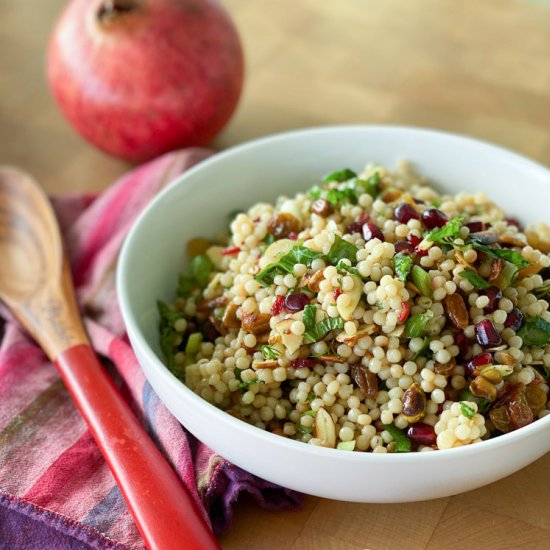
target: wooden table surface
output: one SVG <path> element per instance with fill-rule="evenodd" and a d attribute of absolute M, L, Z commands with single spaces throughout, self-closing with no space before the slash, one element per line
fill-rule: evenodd
<path fill-rule="evenodd" d="M 259 136 L 287 129 L 334 123 L 391 123 L 426 126 L 464 133 L 505 145 L 550 166 L 550 0 L 414 0 L 225 0 L 241 33 L 247 59 L 247 83 L 236 115 L 213 145 L 220 149 Z M 431 549 L 550 549 L 550 453 L 533 465 L 499 482 L 473 492 L 439 500 L 399 505 L 354 504 L 308 497 L 301 511 L 272 513 L 259 510 L 247 497 L 236 503 L 233 529 L 221 539 L 225 549 Z M 23 166 L 38 178 L 49 192 L 102 190 L 129 166 L 95 150 L 72 131 L 54 105 L 44 80 L 44 57 L 48 35 L 64 0 L 0 0 L 0 162 Z M 357 483 L 369 483 L 367 474 Z"/>

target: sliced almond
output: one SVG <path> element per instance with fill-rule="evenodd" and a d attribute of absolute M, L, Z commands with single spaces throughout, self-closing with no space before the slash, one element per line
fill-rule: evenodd
<path fill-rule="evenodd" d="M 493 281 L 497 280 L 500 275 L 501 272 L 505 265 L 505 261 L 504 260 L 499 258 L 494 260 L 493 261 L 491 265 L 491 271 L 489 276 L 488 277 L 488 281 Z"/>
<path fill-rule="evenodd" d="M 322 361 L 333 363 L 345 363 L 346 359 L 342 357 L 335 355 L 322 355 L 318 358 Z"/>
<path fill-rule="evenodd" d="M 290 239 L 281 239 L 272 243 L 265 251 L 262 257 L 260 258 L 259 263 L 260 268 L 262 269 L 273 263 L 277 262 L 280 258 L 290 251 L 296 244 L 296 242 Z"/>
<path fill-rule="evenodd" d="M 498 363 L 509 366 L 510 367 L 514 367 L 517 363 L 516 359 L 509 353 L 505 351 L 499 351 L 495 353 L 495 359 Z"/>
<path fill-rule="evenodd" d="M 469 323 L 469 315 L 463 298 L 459 293 L 455 293 L 446 296 L 444 299 L 444 304 L 447 315 L 448 318 L 455 327 L 459 329 L 463 329 L 467 327 Z"/>
<path fill-rule="evenodd" d="M 387 336 L 394 337 L 401 337 L 405 331 L 407 325 L 403 324 L 398 326 L 387 334 Z"/>
<path fill-rule="evenodd" d="M 303 223 L 303 215 L 301 211 L 297 201 L 292 199 L 286 199 L 282 204 L 279 209 L 280 212 L 291 214 L 293 216 L 300 222 Z"/>
<path fill-rule="evenodd" d="M 277 360 L 264 360 L 260 361 L 253 361 L 252 364 L 252 369 L 256 370 L 268 368 L 271 369 L 277 368 L 279 365 Z"/>
<path fill-rule="evenodd" d="M 351 347 L 355 346 L 360 339 L 364 337 L 369 336 L 379 331 L 381 327 L 375 324 L 368 325 L 364 325 L 359 327 L 357 331 L 353 336 L 349 336 L 344 330 L 336 336 L 336 340 L 341 343 L 346 343 Z"/>
<path fill-rule="evenodd" d="M 312 274 L 309 279 L 307 283 L 307 288 L 313 292 L 319 292 L 319 285 L 321 281 L 322 281 L 324 277 L 324 273 L 322 269 L 321 269 Z"/>
<path fill-rule="evenodd" d="M 466 268 L 472 268 L 471 264 L 470 264 L 465 260 L 463 256 L 462 251 L 458 250 L 455 250 L 455 258 L 457 262 L 461 265 Z"/>
<path fill-rule="evenodd" d="M 440 374 L 444 376 L 448 376 L 451 375 L 454 370 L 456 366 L 455 358 L 451 358 L 450 362 L 444 363 L 436 363 L 434 369 L 435 374 Z"/>
<path fill-rule="evenodd" d="M 336 430 L 334 422 L 330 413 L 324 408 L 320 407 L 316 413 L 314 425 L 314 436 L 320 439 L 323 446 L 333 448 L 336 446 Z"/>
<path fill-rule="evenodd" d="M 354 283 L 353 288 L 349 291 L 342 293 L 338 298 L 336 302 L 337 310 L 344 321 L 350 320 L 353 318 L 353 314 L 361 298 L 363 291 L 363 282 L 357 275 L 349 275 L 352 279 Z"/>
<path fill-rule="evenodd" d="M 294 318 L 289 318 L 278 322 L 275 326 L 275 331 L 280 334 L 282 343 L 286 348 L 289 354 L 291 355 L 297 351 L 301 345 L 303 341 L 303 335 L 297 335 L 291 332 L 290 328 L 292 324 L 295 320 Z"/>
<path fill-rule="evenodd" d="M 507 244 L 515 246 L 522 248 L 526 246 L 527 242 L 518 238 L 517 236 L 509 234 L 503 234 L 499 236 L 499 242 L 502 244 Z"/>
<path fill-rule="evenodd" d="M 541 252 L 548 253 L 550 252 L 550 226 L 542 222 L 537 224 L 529 226 L 525 232 L 529 245 L 540 250 Z"/>

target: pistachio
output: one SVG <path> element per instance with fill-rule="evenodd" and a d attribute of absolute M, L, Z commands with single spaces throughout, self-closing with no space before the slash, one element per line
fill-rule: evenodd
<path fill-rule="evenodd" d="M 270 321 L 271 317 L 269 314 L 265 314 L 257 312 L 252 313 L 243 313 L 241 325 L 243 329 L 254 334 L 261 334 L 270 331 Z"/>
<path fill-rule="evenodd" d="M 474 396 L 479 397 L 486 399 L 491 402 L 495 400 L 497 396 L 497 391 L 495 385 L 488 380 L 482 376 L 477 376 L 470 384 L 469 388 Z"/>
<path fill-rule="evenodd" d="M 500 383 L 502 380 L 502 376 L 498 369 L 493 364 L 482 369 L 478 375 L 495 385 Z"/>
<path fill-rule="evenodd" d="M 406 421 L 412 424 L 418 421 L 425 416 L 427 400 L 424 391 L 418 383 L 413 383 L 405 392 L 402 398 L 403 407 L 402 410 L 402 414 Z"/>
<path fill-rule="evenodd" d="M 457 293 L 447 295 L 444 299 L 444 304 L 448 318 L 453 325 L 459 329 L 463 329 L 467 327 L 469 323 L 469 318 L 467 309 L 463 297 Z"/>
<path fill-rule="evenodd" d="M 360 363 L 359 364 L 353 365 L 351 370 L 351 374 L 356 383 L 368 399 L 375 399 L 378 394 L 378 379 L 376 375 L 370 371 L 367 367 Z"/>
<path fill-rule="evenodd" d="M 448 376 L 451 375 L 454 370 L 456 366 L 456 363 L 454 358 L 450 358 L 452 359 L 446 363 L 436 363 L 434 369 L 435 374 L 440 374 L 444 376 Z"/>
<path fill-rule="evenodd" d="M 222 320 L 222 324 L 228 328 L 240 328 L 241 324 L 240 320 L 237 318 L 236 313 L 238 309 L 238 306 L 232 302 L 227 305 L 227 306 L 223 315 Z"/>
<path fill-rule="evenodd" d="M 316 413 L 314 425 L 314 436 L 320 439 L 323 446 L 331 448 L 334 448 L 336 444 L 336 430 L 334 422 L 331 415 L 324 407 L 320 407 Z"/>

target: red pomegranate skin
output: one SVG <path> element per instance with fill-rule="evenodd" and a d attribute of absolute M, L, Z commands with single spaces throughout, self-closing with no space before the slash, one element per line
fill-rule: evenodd
<path fill-rule="evenodd" d="M 47 64 L 48 79 L 57 102 L 68 119 L 85 138 L 109 154 L 135 162 L 142 162 L 168 151 L 189 146 L 208 145 L 227 123 L 235 109 L 242 89 L 244 68 L 243 53 L 237 32 L 228 15 L 215 0 L 72 0 L 61 16 L 50 41 Z"/>

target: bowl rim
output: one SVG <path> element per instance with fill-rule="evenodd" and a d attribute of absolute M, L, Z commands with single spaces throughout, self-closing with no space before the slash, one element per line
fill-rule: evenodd
<path fill-rule="evenodd" d="M 345 461 L 364 461 L 368 463 L 407 463 L 422 455 L 422 461 L 452 460 L 491 450 L 496 451 L 530 436 L 535 432 L 543 431 L 550 426 L 550 414 L 522 428 L 479 443 L 432 452 L 379 453 L 365 452 L 344 452 L 340 449 L 320 447 L 280 436 L 253 426 L 228 414 L 199 396 L 174 376 L 157 356 L 139 329 L 133 314 L 125 281 L 129 279 L 127 264 L 132 253 L 133 243 L 143 223 L 165 198 L 203 169 L 223 162 L 229 157 L 291 138 L 306 137 L 313 134 L 326 134 L 344 132 L 405 133 L 417 136 L 434 136 L 439 139 L 465 143 L 491 154 L 500 156 L 511 162 L 521 164 L 526 168 L 550 178 L 550 169 L 545 166 L 510 149 L 467 135 L 429 128 L 399 125 L 340 124 L 336 125 L 325 125 L 280 132 L 247 141 L 233 146 L 206 159 L 179 175 L 155 196 L 137 217 L 124 240 L 117 265 L 116 282 L 118 300 L 125 326 L 134 349 L 138 347 L 148 363 L 166 383 L 171 384 L 195 407 L 206 407 L 207 411 L 233 430 L 239 430 L 253 439 L 258 438 L 266 443 L 320 458 L 339 458 Z M 148 376 L 141 366 L 148 381 Z"/>

